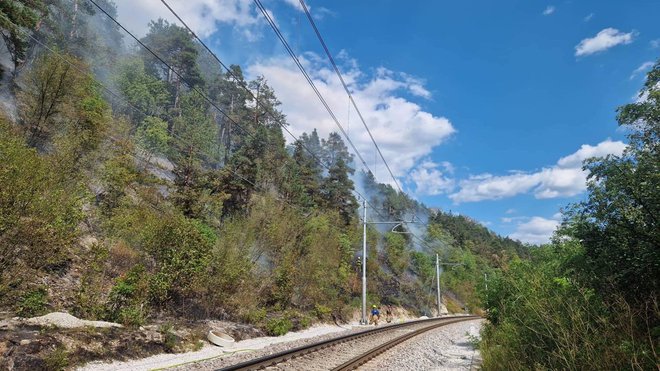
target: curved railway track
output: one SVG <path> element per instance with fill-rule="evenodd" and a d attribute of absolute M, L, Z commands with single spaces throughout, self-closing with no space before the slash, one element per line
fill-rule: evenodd
<path fill-rule="evenodd" d="M 368 361 L 398 344 L 427 331 L 453 323 L 481 318 L 477 316 L 458 316 L 414 321 L 391 325 L 384 325 L 380 327 L 346 335 L 272 354 L 223 368 L 220 370 L 258 370 L 262 369 L 283 370 L 353 370 Z"/>

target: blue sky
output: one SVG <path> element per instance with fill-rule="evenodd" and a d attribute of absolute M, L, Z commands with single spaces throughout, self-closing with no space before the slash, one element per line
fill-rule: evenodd
<path fill-rule="evenodd" d="M 559 208 L 584 197 L 584 174 L 580 169 L 580 161 L 587 156 L 622 152 L 626 135 L 616 127 L 615 107 L 633 101 L 650 64 L 660 56 L 660 1 L 456 1 L 307 1 L 309 7 L 330 50 L 337 59 L 359 107 L 395 174 L 408 192 L 427 205 L 467 215 L 499 233 L 533 243 L 546 241 L 557 223 Z M 170 0 L 170 5 L 209 43 L 224 62 L 242 65 L 249 76 L 264 75 L 279 97 L 295 134 L 317 127 L 323 136 L 336 128 L 250 0 Z M 306 19 L 295 0 L 262 0 L 303 62 L 308 71 L 380 181 L 392 183 L 361 126 Z M 174 20 L 158 0 L 117 1 L 121 20 L 138 33 L 145 33 L 146 20 L 160 16 Z"/>

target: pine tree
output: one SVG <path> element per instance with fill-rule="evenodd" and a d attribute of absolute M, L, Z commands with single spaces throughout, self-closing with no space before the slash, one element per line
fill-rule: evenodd
<path fill-rule="evenodd" d="M 26 33 L 34 29 L 47 10 L 45 4 L 39 0 L 3 0 L 0 4 L 0 33 L 10 54 L 14 67 L 14 73 L 16 69 L 25 59 L 28 45 Z M 0 80 L 2 77 L 3 70 L 0 66 Z"/>
<path fill-rule="evenodd" d="M 349 152 L 340 135 L 335 132 L 331 132 L 327 140 L 323 139 L 321 142 L 322 152 L 322 159 L 327 167 L 331 167 L 336 163 L 338 159 L 342 159 L 346 165 L 350 165 L 353 161 L 353 155 Z M 354 174 L 354 169 L 350 168 L 350 174 Z"/>
<path fill-rule="evenodd" d="M 149 32 L 141 41 L 145 44 L 157 55 L 167 63 L 170 67 L 162 63 L 147 50 L 141 50 L 147 72 L 169 84 L 171 93 L 174 101 L 172 103 L 175 113 L 178 113 L 181 94 L 187 85 L 182 79 L 190 84 L 189 89 L 203 84 L 204 82 L 197 64 L 198 48 L 192 36 L 186 29 L 170 23 L 162 19 L 149 23 Z"/>
<path fill-rule="evenodd" d="M 350 168 L 347 166 L 342 158 L 338 158 L 329 171 L 328 177 L 324 179 L 321 185 L 321 196 L 327 208 L 338 210 L 347 226 L 354 217 L 358 206 L 357 201 L 352 193 L 354 185 L 349 176 Z"/>
<path fill-rule="evenodd" d="M 295 163 L 294 169 L 298 171 L 298 179 L 304 191 L 304 195 L 299 195 L 296 199 L 304 206 L 311 207 L 317 204 L 320 199 L 320 183 L 322 178 L 321 174 L 321 170 L 315 159 L 311 157 L 303 146 L 302 140 L 298 140 L 294 144 L 293 160 Z"/>

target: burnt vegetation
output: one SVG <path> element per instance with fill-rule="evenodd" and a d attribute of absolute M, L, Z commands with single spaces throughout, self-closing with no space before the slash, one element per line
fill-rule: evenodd
<path fill-rule="evenodd" d="M 158 58 L 136 43 L 89 2 L 76 0 L 13 0 L 0 2 L 0 29 L 4 42 L 0 50 L 11 57 L 4 66 L 0 89 L 10 98 L 0 106 L 0 308 L 12 314 L 31 316 L 59 309 L 87 319 L 116 321 L 135 328 L 165 317 L 188 320 L 225 319 L 252 324 L 273 335 L 305 327 L 318 320 L 349 319 L 360 304 L 361 227 L 355 190 L 360 189 L 384 220 L 405 220 L 414 215 L 425 222 L 408 226 L 421 238 L 368 227 L 369 303 L 404 306 L 416 314 L 430 314 L 434 304 L 434 260 L 437 253 L 443 261 L 463 263 L 444 272 L 441 281 L 449 311 L 487 313 L 489 321 L 482 344 L 486 369 L 646 367 L 657 361 L 658 324 L 658 184 L 659 66 L 653 67 L 645 89 L 648 100 L 619 109 L 620 123 L 632 127 L 629 150 L 620 158 L 593 159 L 584 165 L 591 171 L 588 200 L 568 209 L 562 229 L 553 243 L 538 249 L 497 235 L 467 217 L 434 211 L 358 169 L 339 133 L 321 139 L 316 131 L 304 134 L 288 145 L 283 130 L 288 124 L 275 92 L 262 77 L 247 81 L 239 65 L 224 71 L 187 30 L 161 19 L 150 22 L 148 34 L 140 39 Z M 96 2 L 113 17 L 117 9 L 110 0 Z M 577 351 L 574 342 L 591 352 Z M 483 276 L 490 277 L 486 291 Z"/>

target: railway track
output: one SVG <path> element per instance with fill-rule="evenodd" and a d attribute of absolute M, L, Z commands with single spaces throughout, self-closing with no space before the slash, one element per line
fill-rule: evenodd
<path fill-rule="evenodd" d="M 221 370 L 305 370 L 352 370 L 356 368 L 398 344 L 427 331 L 453 323 L 480 318 L 477 316 L 458 316 L 414 321 L 391 325 L 384 325 L 380 327 L 346 335 L 265 356 L 223 368 Z"/>

